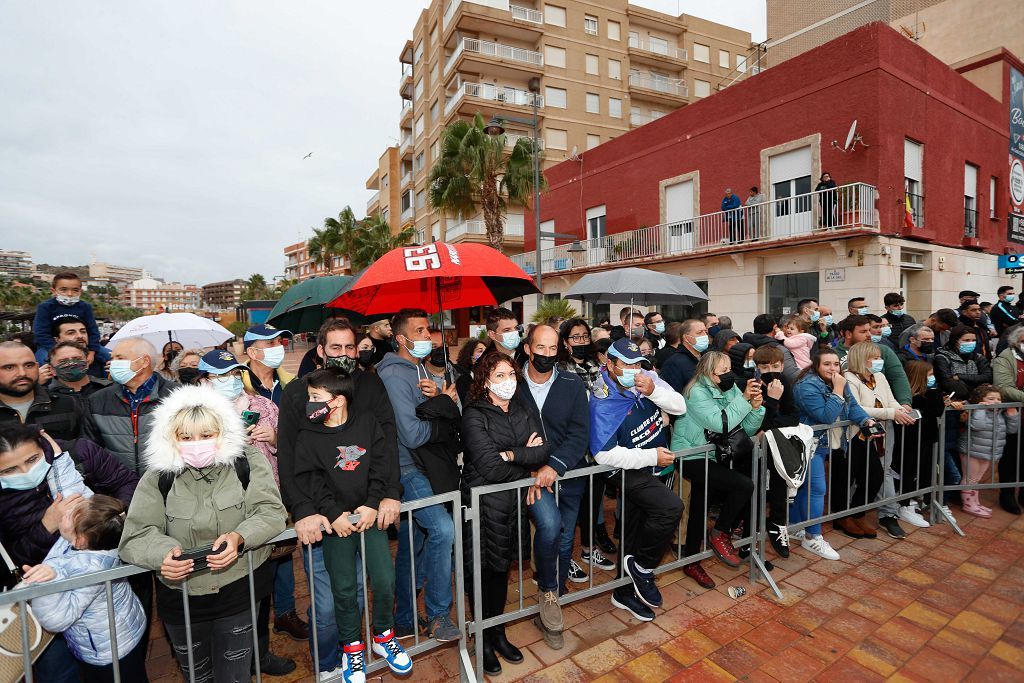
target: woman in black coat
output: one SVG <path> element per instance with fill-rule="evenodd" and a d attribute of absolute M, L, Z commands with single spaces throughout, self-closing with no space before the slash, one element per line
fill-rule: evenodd
<path fill-rule="evenodd" d="M 468 504 L 471 487 L 515 481 L 529 477 L 531 473 L 547 462 L 549 450 L 542 437 L 543 427 L 522 404 L 513 400 L 519 374 L 509 356 L 490 351 L 475 364 L 469 404 L 464 409 L 462 430 L 464 443 L 462 487 L 464 501 Z M 486 619 L 503 613 L 507 597 L 508 575 L 511 564 L 518 555 L 519 533 L 525 529 L 523 515 L 528 488 L 488 494 L 481 497 L 479 511 L 481 524 L 480 545 L 482 593 L 482 617 Z M 504 625 L 486 629 L 484 636 L 484 670 L 493 676 L 502 671 L 496 653 L 512 663 L 522 661 L 522 653 L 506 639 Z"/>
<path fill-rule="evenodd" d="M 829 172 L 823 172 L 820 178 L 820 182 L 815 186 L 815 192 L 819 192 L 819 203 L 821 214 L 820 220 L 822 227 L 831 228 L 837 224 L 837 206 L 838 200 L 836 187 L 838 187 Z"/>

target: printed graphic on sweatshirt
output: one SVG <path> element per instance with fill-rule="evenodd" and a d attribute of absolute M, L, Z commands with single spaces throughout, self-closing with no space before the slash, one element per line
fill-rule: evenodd
<path fill-rule="evenodd" d="M 340 469 L 346 471 L 350 471 L 355 470 L 360 463 L 359 458 L 366 453 L 366 449 L 356 445 L 338 446 L 339 452 L 335 466 Z"/>

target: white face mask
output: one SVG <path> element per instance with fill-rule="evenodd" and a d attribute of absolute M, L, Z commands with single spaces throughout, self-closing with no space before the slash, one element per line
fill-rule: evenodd
<path fill-rule="evenodd" d="M 502 400 L 510 400 L 515 394 L 517 386 L 517 380 L 513 377 L 511 377 L 506 380 L 497 384 L 491 383 L 487 386 L 491 391 Z"/>
<path fill-rule="evenodd" d="M 268 368 L 276 369 L 282 364 L 285 354 L 285 350 L 283 346 L 275 346 L 262 349 L 263 353 L 261 362 Z"/>

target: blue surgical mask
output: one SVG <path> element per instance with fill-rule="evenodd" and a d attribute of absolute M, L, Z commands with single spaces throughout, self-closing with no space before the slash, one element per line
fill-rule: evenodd
<path fill-rule="evenodd" d="M 829 314 L 824 317 L 825 323 L 828 325 L 832 325 L 834 320 L 833 315 Z"/>
<path fill-rule="evenodd" d="M 696 337 L 693 345 L 695 350 L 699 353 L 705 352 L 709 347 L 710 343 L 710 339 L 708 335 L 702 335 Z"/>
<path fill-rule="evenodd" d="M 655 323 L 654 327 L 656 334 L 660 334 L 664 333 L 666 327 L 664 321 Z"/>
<path fill-rule="evenodd" d="M 124 385 L 131 381 L 138 373 L 130 368 L 135 360 L 120 359 L 111 361 L 109 372 L 112 379 L 118 384 Z"/>
<path fill-rule="evenodd" d="M 871 341 L 876 344 L 882 341 L 882 335 L 871 335 Z"/>
<path fill-rule="evenodd" d="M 816 322 L 820 319 L 821 315 L 819 311 L 816 310 L 810 313 L 810 320 L 812 323 Z"/>
<path fill-rule="evenodd" d="M 904 315 L 905 311 L 902 309 L 894 309 L 890 311 L 891 314 L 896 317 L 900 317 Z"/>
<path fill-rule="evenodd" d="M 1016 302 L 1017 298 L 1018 297 L 1014 294 L 1008 294 L 1010 295 L 1006 295 L 1004 299 L 1007 303 L 1012 304 Z"/>
<path fill-rule="evenodd" d="M 959 354 L 970 354 L 974 352 L 976 348 L 977 344 L 976 342 L 963 342 L 959 344 Z"/>
<path fill-rule="evenodd" d="M 876 358 L 871 361 L 871 373 L 881 373 L 884 369 L 884 360 L 880 358 Z"/>
<path fill-rule="evenodd" d="M 618 378 L 620 383 L 623 387 L 630 388 L 635 386 L 635 377 L 643 371 L 639 369 L 624 368 L 622 375 Z"/>
<path fill-rule="evenodd" d="M 432 341 L 428 339 L 429 340 L 421 340 L 413 341 L 413 346 L 410 350 L 406 347 L 410 354 L 417 359 L 422 359 L 428 357 L 431 353 L 433 349 Z"/>
<path fill-rule="evenodd" d="M 521 342 L 521 335 L 516 331 L 509 331 L 502 334 L 501 344 L 510 350 L 514 350 L 518 348 Z"/>
<path fill-rule="evenodd" d="M 211 383 L 214 389 L 230 400 L 233 400 L 239 396 L 243 389 L 243 383 L 241 378 L 237 376 L 228 376 L 226 377 L 211 377 Z"/>
<path fill-rule="evenodd" d="M 930 389 L 936 387 L 936 379 L 935 375 L 928 375 L 927 380 L 926 386 Z"/>
<path fill-rule="evenodd" d="M 755 362 L 752 360 L 748 360 L 744 361 L 743 366 L 746 369 L 751 369 L 755 367 Z"/>
<path fill-rule="evenodd" d="M 277 369 L 282 363 L 285 356 L 285 350 L 283 346 L 275 346 L 262 349 L 263 353 L 261 362 L 268 368 Z"/>
<path fill-rule="evenodd" d="M 884 326 L 881 331 L 882 337 L 886 337 L 886 338 L 890 336 L 892 332 L 892 330 L 890 326 Z"/>
<path fill-rule="evenodd" d="M 41 484 L 45 478 L 51 466 L 43 457 L 30 468 L 29 472 L 0 476 L 0 488 L 7 490 L 32 490 Z"/>
<path fill-rule="evenodd" d="M 870 312 L 870 307 L 864 306 L 857 309 L 858 314 L 862 316 L 867 316 Z"/>

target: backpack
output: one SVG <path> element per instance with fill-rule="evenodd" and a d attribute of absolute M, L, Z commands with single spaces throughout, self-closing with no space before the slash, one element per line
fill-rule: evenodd
<path fill-rule="evenodd" d="M 247 458 L 242 457 L 235 460 L 233 464 L 236 475 L 243 488 L 243 491 L 247 490 L 250 478 L 250 467 Z M 166 505 L 168 495 L 176 478 L 175 472 L 162 472 L 159 477 L 158 484 L 158 488 Z"/>

